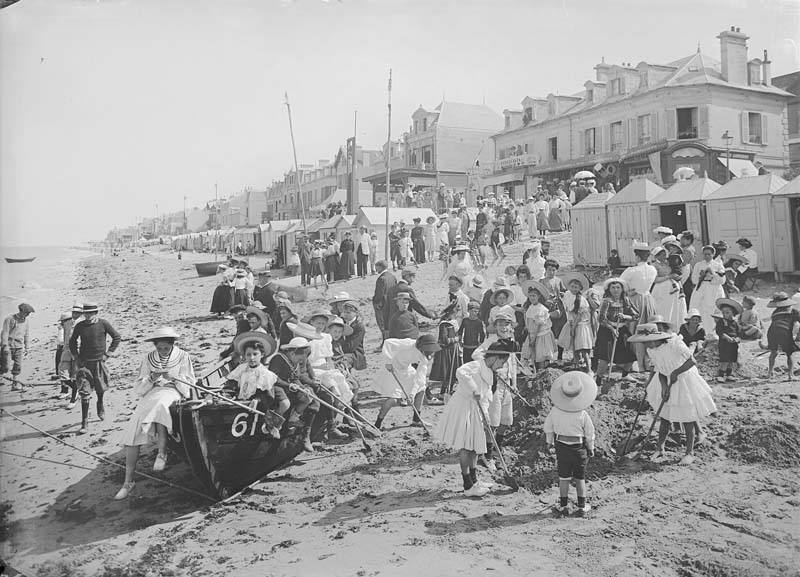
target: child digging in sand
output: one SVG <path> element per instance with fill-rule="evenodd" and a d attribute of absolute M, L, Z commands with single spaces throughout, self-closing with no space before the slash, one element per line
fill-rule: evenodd
<path fill-rule="evenodd" d="M 798 331 L 800 327 L 800 312 L 794 307 L 799 303 L 784 292 L 776 292 L 766 307 L 775 309 L 771 317 L 771 323 L 767 332 L 768 343 L 767 348 L 770 352 L 767 378 L 772 378 L 774 374 L 774 365 L 779 352 L 783 352 L 787 358 L 788 380 L 794 380 L 792 354 L 800 349 L 798 342 Z"/>

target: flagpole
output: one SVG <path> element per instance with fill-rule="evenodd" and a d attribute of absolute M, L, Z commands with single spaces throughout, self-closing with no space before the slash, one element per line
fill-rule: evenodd
<path fill-rule="evenodd" d="M 385 239 L 385 259 L 388 263 L 390 254 L 389 239 L 390 217 L 390 183 L 391 167 L 390 163 L 391 159 L 391 115 L 392 111 L 391 104 L 392 76 L 391 68 L 389 72 L 388 91 L 388 130 L 386 160 L 386 206 Z"/>
<path fill-rule="evenodd" d="M 288 91 L 285 94 L 285 102 L 287 109 L 292 146 L 295 170 L 295 177 L 297 182 L 298 196 L 300 203 L 304 234 L 308 235 L 307 231 L 305 210 L 302 195 L 301 179 L 298 166 L 292 120 L 290 105 L 288 97 Z"/>

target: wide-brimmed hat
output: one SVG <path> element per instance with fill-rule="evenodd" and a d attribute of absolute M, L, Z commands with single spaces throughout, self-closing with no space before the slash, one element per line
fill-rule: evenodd
<path fill-rule="evenodd" d="M 677 241 L 677 237 L 675 235 L 671 234 L 667 236 L 666 236 L 661 239 L 661 242 L 662 246 L 668 243 Z"/>
<path fill-rule="evenodd" d="M 269 319 L 266 313 L 265 313 L 259 308 L 255 306 L 248 306 L 245 310 L 246 316 L 253 315 L 257 316 L 262 326 L 267 327 L 265 326 L 269 323 Z"/>
<path fill-rule="evenodd" d="M 610 285 L 616 283 L 622 285 L 623 291 L 628 292 L 628 285 L 626 281 L 621 278 L 617 277 L 612 277 L 603 282 L 603 292 L 607 291 Z"/>
<path fill-rule="evenodd" d="M 673 230 L 671 228 L 664 226 L 660 226 L 656 228 L 655 228 L 653 232 L 657 234 L 662 234 L 671 235 L 673 234 Z"/>
<path fill-rule="evenodd" d="M 65 312 L 60 315 L 59 319 L 59 323 L 62 323 L 68 320 L 72 320 L 72 313 L 70 312 Z"/>
<path fill-rule="evenodd" d="M 598 390 L 597 385 L 592 377 L 585 373 L 580 371 L 571 371 L 561 375 L 553 382 L 550 392 L 550 398 L 553 405 L 562 410 L 568 412 L 578 412 L 584 410 L 589 407 L 596 398 Z"/>
<path fill-rule="evenodd" d="M 666 242 L 662 243 L 662 245 L 665 249 L 669 250 L 670 248 L 674 248 L 677 252 L 679 254 L 683 254 L 683 249 L 680 244 L 681 243 L 676 240 Z"/>
<path fill-rule="evenodd" d="M 660 327 L 662 326 L 667 328 L 671 332 L 675 331 L 676 327 L 673 323 L 667 320 L 660 314 L 656 314 L 651 316 L 648 321 L 649 324 L 654 324 Z"/>
<path fill-rule="evenodd" d="M 415 217 L 411 220 L 413 220 L 413 222 L 421 222 L 421 218 L 419 217 Z"/>
<path fill-rule="evenodd" d="M 650 251 L 650 247 L 647 243 L 636 240 L 634 240 L 632 245 L 632 249 L 634 252 L 639 251 L 645 251 L 649 252 Z"/>
<path fill-rule="evenodd" d="M 628 342 L 630 343 L 645 342 L 652 342 L 656 341 L 667 340 L 672 337 L 672 333 L 665 332 L 659 329 L 657 325 L 653 323 L 643 323 L 638 326 L 635 335 L 629 337 Z"/>
<path fill-rule="evenodd" d="M 303 322 L 297 323 L 287 323 L 287 326 L 295 336 L 311 340 L 317 340 L 322 338 L 321 335 L 318 335 L 315 328 L 311 325 Z"/>
<path fill-rule="evenodd" d="M 565 271 L 558 275 L 562 280 L 564 286 L 569 287 L 569 283 L 573 281 L 578 281 L 581 285 L 583 291 L 590 289 L 590 283 L 588 279 L 585 274 L 575 271 Z"/>
<path fill-rule="evenodd" d="M 738 261 L 746 265 L 750 264 L 749 263 L 749 259 L 741 255 L 727 255 L 728 257 L 729 262 L 732 261 Z"/>
<path fill-rule="evenodd" d="M 482 275 L 475 275 L 472 279 L 472 286 L 479 289 L 483 289 L 485 285 L 485 281 Z"/>
<path fill-rule="evenodd" d="M 398 292 L 394 298 L 394 300 L 403 299 L 411 300 L 411 295 L 409 292 L 401 291 L 402 292 Z"/>
<path fill-rule="evenodd" d="M 653 256 L 654 257 L 663 252 L 665 253 L 667 252 L 665 248 L 663 246 L 659 245 L 653 247 L 650 252 L 651 256 Z"/>
<path fill-rule="evenodd" d="M 324 309 L 315 309 L 306 317 L 309 321 L 316 317 L 321 317 L 325 318 L 326 322 L 329 322 L 331 317 L 334 316 L 330 312 Z"/>
<path fill-rule="evenodd" d="M 752 247 L 752 243 L 749 239 L 745 238 L 739 238 L 736 242 L 736 244 L 743 246 L 747 249 Z"/>
<path fill-rule="evenodd" d="M 782 291 L 778 292 L 774 293 L 771 299 L 766 306 L 769 308 L 781 308 L 785 307 L 794 306 L 799 303 L 788 296 L 788 294 Z"/>
<path fill-rule="evenodd" d="M 283 308 L 287 309 L 291 314 L 295 313 L 292 307 L 292 303 L 289 299 L 283 298 L 276 298 L 275 301 L 276 305 L 276 309 Z"/>
<path fill-rule="evenodd" d="M 357 312 L 360 308 L 358 302 L 354 300 L 345 300 L 347 301 L 342 301 L 339 303 L 340 309 L 344 308 L 345 307 L 349 307 L 354 308 Z"/>
<path fill-rule="evenodd" d="M 157 329 L 147 337 L 142 340 L 147 342 L 151 342 L 160 339 L 178 339 L 180 336 L 173 327 L 166 326 L 162 326 Z"/>
<path fill-rule="evenodd" d="M 416 339 L 415 346 L 418 350 L 425 352 L 436 352 L 442 350 L 439 344 L 436 336 L 432 334 L 422 334 Z"/>
<path fill-rule="evenodd" d="M 702 315 L 700 311 L 695 308 L 693 308 L 688 310 L 686 315 L 684 318 L 685 321 L 689 321 L 691 318 L 696 317 L 700 317 L 702 320 Z"/>
<path fill-rule="evenodd" d="M 82 312 L 85 313 L 95 313 L 99 312 L 99 308 L 100 308 L 98 304 L 94 302 L 88 302 L 83 304 Z"/>
<path fill-rule="evenodd" d="M 288 343 L 281 345 L 280 350 L 292 350 L 308 348 L 310 347 L 309 341 L 305 338 L 298 336 L 292 338 Z"/>
<path fill-rule="evenodd" d="M 535 280 L 528 280 L 521 284 L 521 288 L 523 293 L 526 297 L 531 289 L 535 289 L 540 295 L 541 301 L 545 301 L 549 298 L 550 292 L 545 285 Z M 544 304 L 543 302 L 540 304 Z"/>
<path fill-rule="evenodd" d="M 706 244 L 708 245 L 703 245 L 701 248 L 701 253 L 707 251 L 705 250 L 710 250 L 715 255 L 717 254 L 717 250 L 715 246 L 710 244 Z"/>
<path fill-rule="evenodd" d="M 732 299 L 728 298 L 718 298 L 715 302 L 715 306 L 720 310 L 725 306 L 732 307 L 737 314 L 741 314 L 743 310 L 742 305 L 738 302 Z"/>
<path fill-rule="evenodd" d="M 269 357 L 276 351 L 276 341 L 269 335 L 260 331 L 248 331 L 241 333 L 234 338 L 233 345 L 235 350 L 240 356 L 244 356 L 244 350 L 247 343 L 255 341 L 261 344 L 264 349 L 264 358 Z"/>
<path fill-rule="evenodd" d="M 275 293 L 275 298 L 281 298 L 288 299 L 290 298 L 288 293 L 284 290 L 280 290 Z"/>
<path fill-rule="evenodd" d="M 81 312 L 81 314 L 84 310 L 83 306 L 85 305 L 76 303 L 72 305 L 72 307 L 71 311 L 74 312 Z"/>
<path fill-rule="evenodd" d="M 493 292 L 490 299 L 491 304 L 497 305 L 496 298 L 499 293 L 507 293 L 507 305 L 511 305 L 514 304 L 515 296 L 513 291 L 510 287 L 510 285 L 504 277 L 498 277 L 493 286 Z"/>
<path fill-rule="evenodd" d="M 464 282 L 464 280 L 456 275 L 451 275 L 448 277 L 448 281 L 451 280 L 455 280 L 461 286 L 463 286 Z"/>

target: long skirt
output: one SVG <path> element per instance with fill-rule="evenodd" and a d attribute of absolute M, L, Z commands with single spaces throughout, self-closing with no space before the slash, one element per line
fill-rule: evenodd
<path fill-rule="evenodd" d="M 442 413 L 433 435 L 435 439 L 454 450 L 467 450 L 482 454 L 487 453 L 486 436 L 477 400 L 470 394 L 457 392 L 450 398 Z M 479 400 L 485 414 L 489 412 L 490 396 Z"/>
<path fill-rule="evenodd" d="M 441 347 L 443 348 L 435 353 L 430 375 L 430 380 L 444 383 L 444 390 L 452 391 L 456 378 L 456 370 L 462 363 L 462 359 L 459 347 L 455 346 Z"/>
<path fill-rule="evenodd" d="M 546 211 L 543 210 L 538 212 L 536 217 L 537 227 L 538 231 L 545 231 L 549 229 L 549 224 L 548 217 Z"/>
<path fill-rule="evenodd" d="M 717 411 L 712 395 L 712 390 L 700 374 L 695 366 L 678 376 L 678 381 L 671 386 L 669 399 L 664 403 L 659 417 L 673 423 L 686 423 L 695 422 Z M 647 387 L 647 401 L 656 411 L 661 404 L 662 400 L 662 387 L 657 373 Z"/>
<path fill-rule="evenodd" d="M 340 268 L 341 278 L 348 279 L 355 274 L 355 263 L 354 258 L 353 251 L 345 251 L 341 253 L 339 269 Z"/>
<path fill-rule="evenodd" d="M 538 335 L 532 340 L 529 335 L 522 348 L 522 354 L 523 358 L 531 360 L 536 363 L 540 363 L 555 360 L 556 356 L 557 343 L 551 330 L 548 330 L 546 333 Z"/>
<path fill-rule="evenodd" d="M 636 293 L 631 295 L 630 299 L 633 305 L 639 313 L 639 319 L 628 324 L 629 328 L 630 334 L 635 334 L 638 326 L 649 322 L 649 319 L 655 315 L 655 306 L 652 295 L 649 293 Z M 646 355 L 646 348 L 644 343 L 636 343 L 632 347 L 635 355 L 639 371 L 645 371 L 649 366 L 649 361 Z"/>
<path fill-rule="evenodd" d="M 616 349 L 614 349 L 614 338 L 611 330 L 605 326 L 600 326 L 598 330 L 594 351 L 594 358 L 608 362 L 611 358 L 612 350 L 614 355 L 613 363 L 619 365 L 624 365 L 629 364 L 636 360 L 636 356 L 628 339 L 631 335 L 629 329 L 625 326 L 618 328 L 618 336 L 616 344 Z"/>
<path fill-rule="evenodd" d="M 239 305 L 250 306 L 250 300 L 249 295 L 246 289 L 236 289 L 234 292 L 234 304 Z"/>
<path fill-rule="evenodd" d="M 172 417 L 168 408 L 173 404 L 181 400 L 181 396 L 173 387 L 154 387 L 140 400 L 138 406 L 125 427 L 120 440 L 120 445 L 131 446 L 138 446 L 147 444 L 156 437 L 156 428 L 152 425 L 160 424 L 166 427 L 170 434 L 172 430 Z"/>
<path fill-rule="evenodd" d="M 576 351 L 579 350 L 589 350 L 593 349 L 594 339 L 590 321 L 575 324 L 574 338 L 571 334 L 570 327 L 568 323 L 564 325 L 558 339 L 558 346 L 568 350 Z"/>
<path fill-rule="evenodd" d="M 672 323 L 675 327 L 679 327 L 683 323 L 687 313 L 686 304 L 677 282 L 669 281 L 665 281 L 655 284 L 652 291 L 652 295 L 655 306 L 656 313 L 664 317 L 664 319 Z"/>
<path fill-rule="evenodd" d="M 701 325 L 708 336 L 712 335 L 716 336 L 715 329 L 716 324 L 712 316 L 716 311 L 716 299 L 725 297 L 725 293 L 722 285 L 713 285 L 709 282 L 702 282 L 699 287 L 696 287 L 692 296 L 690 307 L 698 309 L 701 314 Z"/>
<path fill-rule="evenodd" d="M 226 313 L 233 305 L 233 287 L 226 284 L 219 284 L 214 290 L 210 311 L 212 313 Z"/>
<path fill-rule="evenodd" d="M 418 263 L 423 263 L 426 261 L 425 250 L 425 246 L 424 242 L 421 238 L 413 240 L 413 250 L 414 260 Z"/>
<path fill-rule="evenodd" d="M 560 211 L 561 209 L 555 208 L 550 209 L 548 223 L 549 221 L 549 227 L 551 231 L 561 231 L 563 227 L 563 223 Z"/>

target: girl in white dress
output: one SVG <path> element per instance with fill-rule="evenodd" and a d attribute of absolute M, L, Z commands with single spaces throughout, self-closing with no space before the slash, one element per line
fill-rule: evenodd
<path fill-rule="evenodd" d="M 175 341 L 180 335 L 171 327 L 163 327 L 158 329 L 144 341 L 153 342 L 155 349 L 143 360 L 135 387 L 135 392 L 141 399 L 138 406 L 125 428 L 120 443 L 125 446 L 126 462 L 125 480 L 123 486 L 114 498 L 118 500 L 126 498 L 134 486 L 133 477 L 141 446 L 149 443 L 153 438 L 157 438 L 158 446 L 158 453 L 153 466 L 153 471 L 162 471 L 166 465 L 166 455 L 167 435 L 172 433 L 172 417 L 169 410 L 170 405 L 190 396 L 190 384 L 195 384 L 195 374 L 189 354 L 174 345 Z"/>
<path fill-rule="evenodd" d="M 549 362 L 556 359 L 556 342 L 552 332 L 552 323 L 549 308 L 545 306 L 546 297 L 549 293 L 548 289 L 540 283 L 535 281 L 527 281 L 522 288 L 526 292 L 530 305 L 525 314 L 526 327 L 528 331 L 528 336 L 522 353 L 523 359 L 527 360 L 538 369 L 546 368 Z"/>
<path fill-rule="evenodd" d="M 445 407 L 440 420 L 434 432 L 434 438 L 458 452 L 465 496 L 480 497 L 489 492 L 489 486 L 477 480 L 477 457 L 487 452 L 486 433 L 481 410 L 486 415 L 492 400 L 492 390 L 496 373 L 503 368 L 514 351 L 505 343 L 498 342 L 489 346 L 479 360 L 469 362 L 461 366 L 456 372 L 457 383 L 454 393 Z"/>
<path fill-rule="evenodd" d="M 691 351 L 685 344 L 679 335 L 661 331 L 657 325 L 648 323 L 639 326 L 636 334 L 628 342 L 644 342 L 652 367 L 651 372 L 658 378 L 652 378 L 647 388 L 647 401 L 658 413 L 661 420 L 658 441 L 658 450 L 654 458 L 658 459 L 663 456 L 666 438 L 673 423 L 679 423 L 683 425 L 686 438 L 686 453 L 679 463 L 688 465 L 694 461 L 695 432 L 700 430 L 699 422 L 703 418 L 715 413 L 717 409 L 711 395 L 711 388 L 699 373 Z"/>
<path fill-rule="evenodd" d="M 725 297 L 723 286 L 725 282 L 725 272 L 724 265 L 714 258 L 716 251 L 712 245 L 707 245 L 702 248 L 703 259 L 695 264 L 692 273 L 692 281 L 695 287 L 692 294 L 690 308 L 699 310 L 701 314 L 702 325 L 708 340 L 716 340 L 715 321 L 712 316 L 716 311 L 716 300 Z"/>
<path fill-rule="evenodd" d="M 566 310 L 567 320 L 559 336 L 558 345 L 566 350 L 573 350 L 573 362 L 580 370 L 591 371 L 590 352 L 594 345 L 595 336 L 592 323 L 592 316 L 597 307 L 597 303 L 581 293 L 589 290 L 588 278 L 579 273 L 562 273 L 562 278 L 567 286 L 568 292 L 564 294 L 563 303 Z"/>

